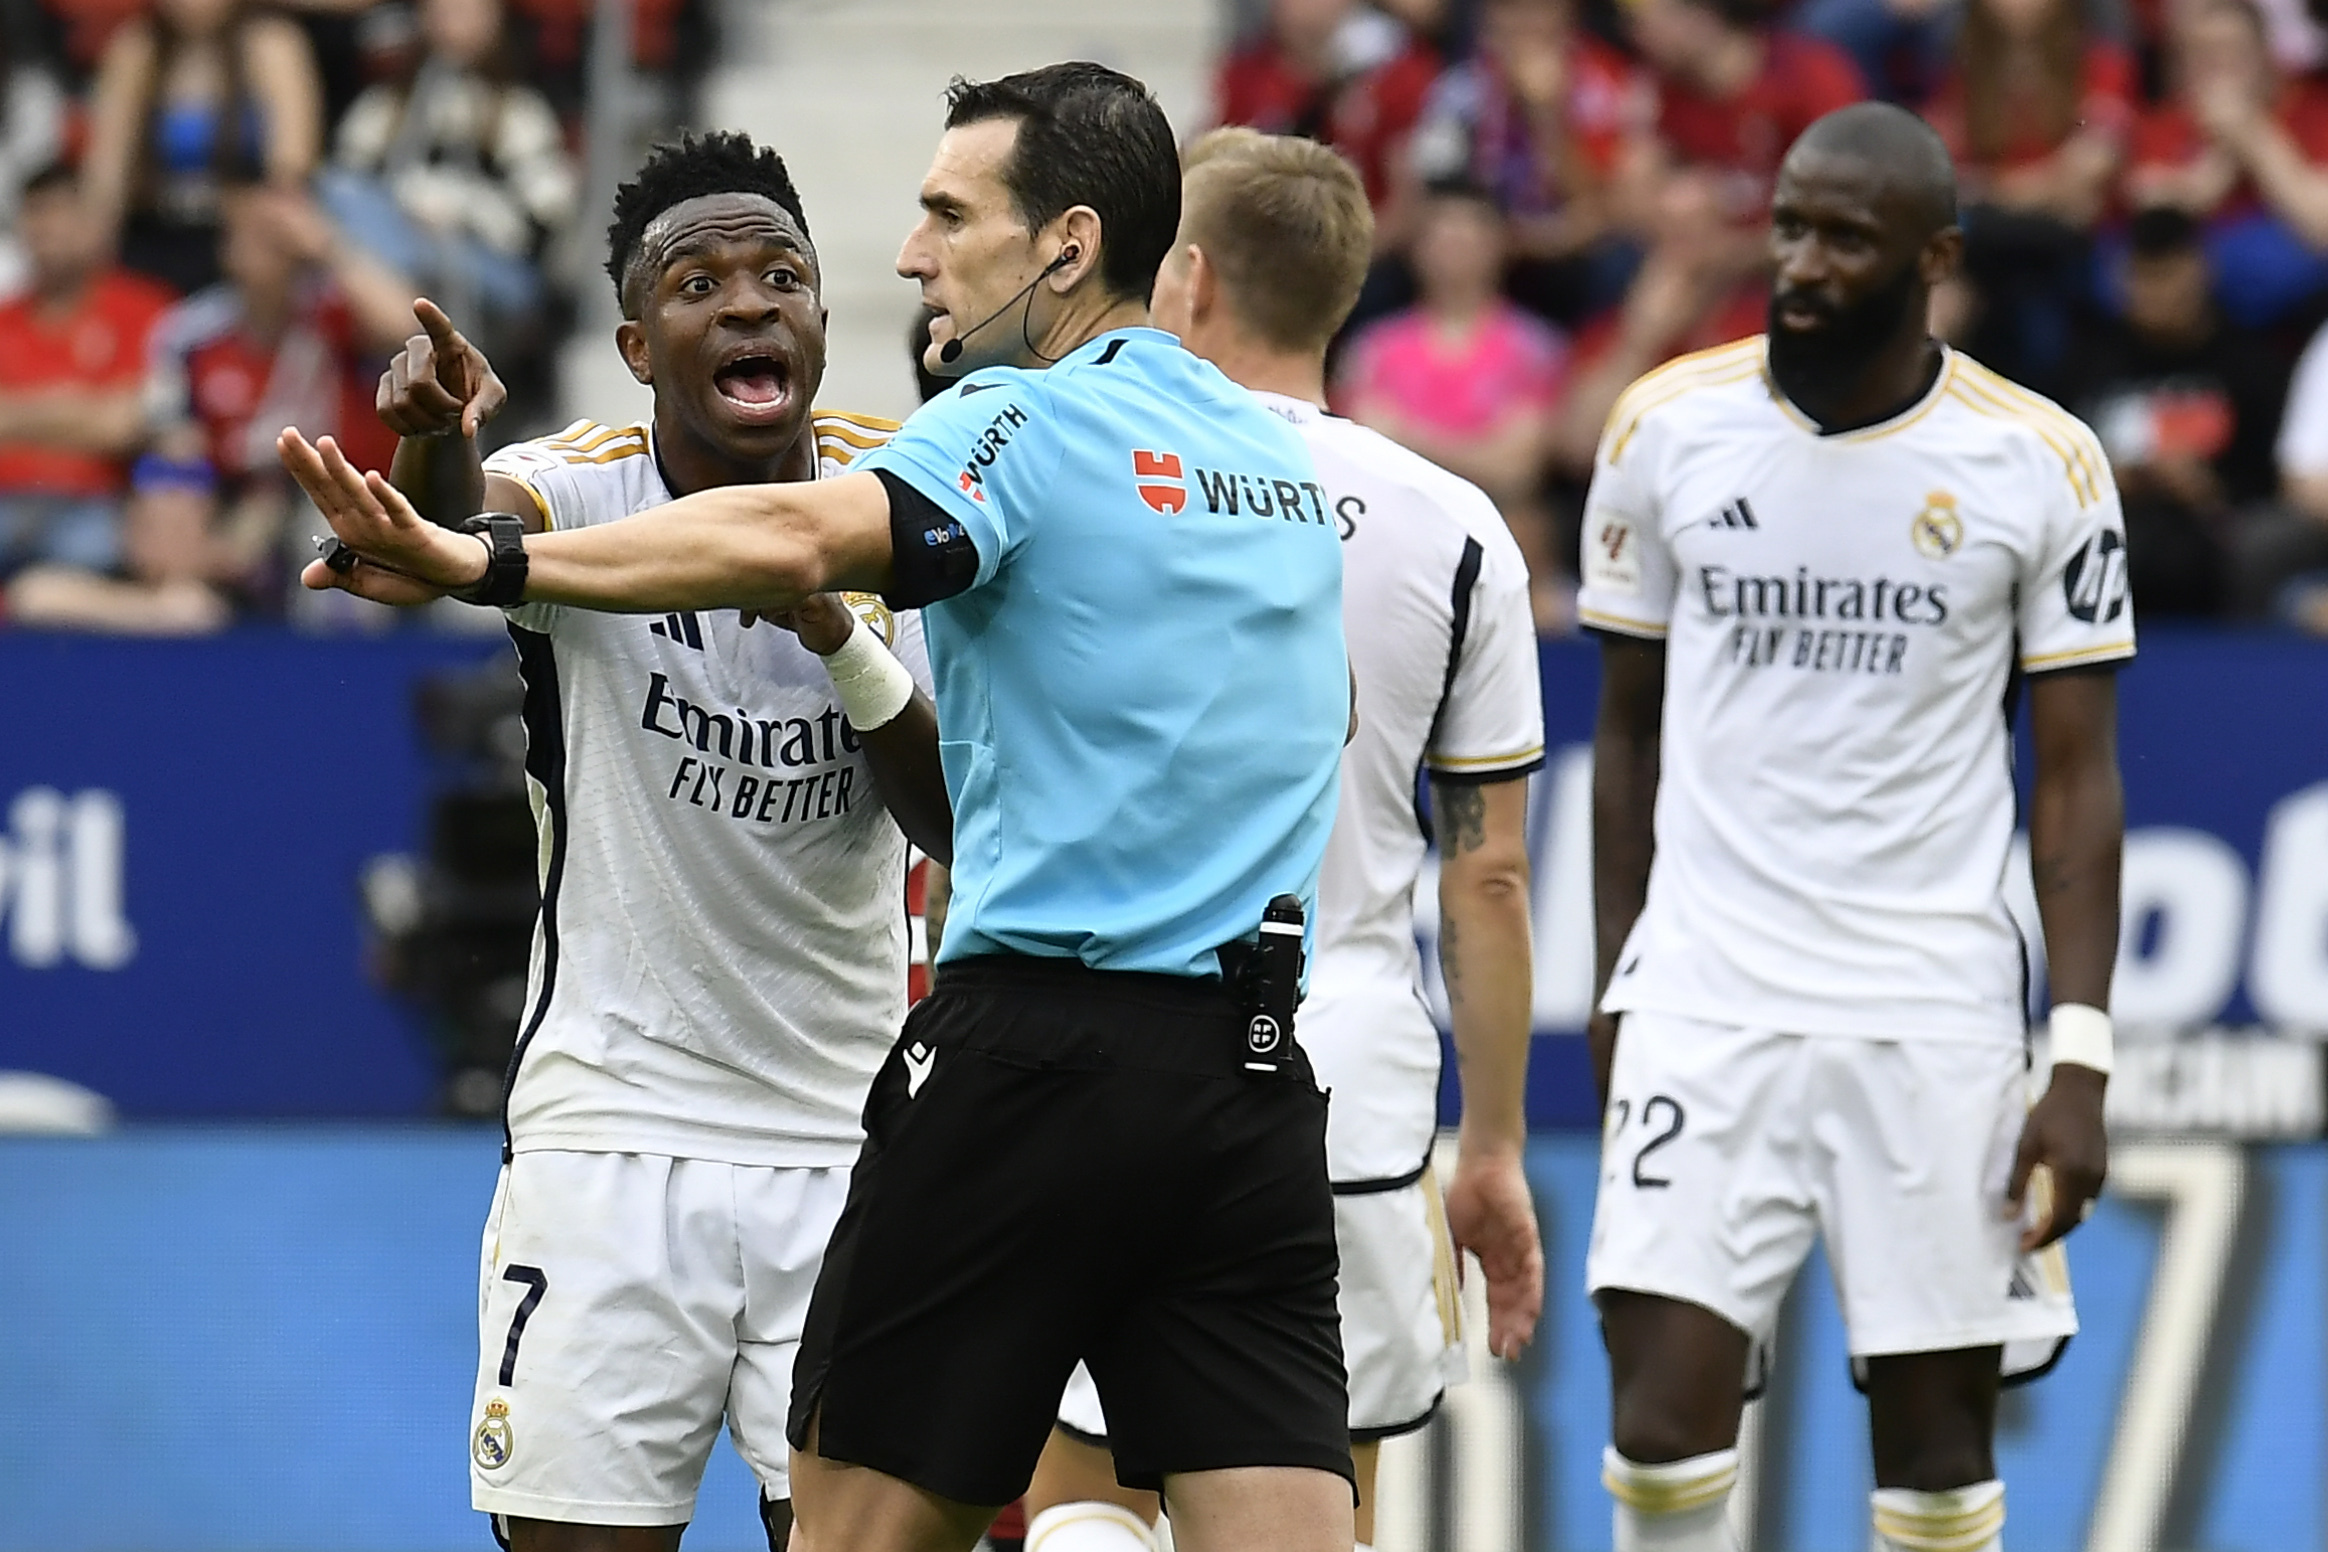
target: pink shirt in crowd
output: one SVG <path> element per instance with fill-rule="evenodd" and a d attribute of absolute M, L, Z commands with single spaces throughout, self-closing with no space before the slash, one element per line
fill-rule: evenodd
<path fill-rule="evenodd" d="M 1569 373 L 1569 347 L 1558 330 L 1507 302 L 1499 301 L 1480 317 L 1467 338 L 1451 339 L 1420 308 L 1398 313 L 1365 329 L 1349 349 L 1336 398 L 1340 406 L 1355 411 L 1365 404 L 1379 404 L 1403 420 L 1448 436 L 1488 435 L 1513 409 L 1547 410 L 1562 396 Z"/>

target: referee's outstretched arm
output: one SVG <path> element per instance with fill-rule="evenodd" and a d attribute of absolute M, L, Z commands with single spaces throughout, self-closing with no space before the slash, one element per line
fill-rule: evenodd
<path fill-rule="evenodd" d="M 651 520 L 528 536 L 518 601 L 556 603 L 605 611 L 649 613 L 735 607 L 770 613 L 789 609 L 814 593 L 835 589 L 885 592 L 892 583 L 889 497 L 878 477 L 854 473 L 834 480 L 728 487 L 696 493 L 659 509 Z M 310 587 L 335 586 L 387 604 L 409 604 L 476 591 L 488 581 L 493 558 L 490 540 L 437 527 L 423 519 L 383 475 L 356 470 L 329 435 L 312 444 L 288 427 L 279 438 L 278 453 L 341 540 L 363 557 L 357 565 L 337 573 L 316 562 L 303 579 Z"/>

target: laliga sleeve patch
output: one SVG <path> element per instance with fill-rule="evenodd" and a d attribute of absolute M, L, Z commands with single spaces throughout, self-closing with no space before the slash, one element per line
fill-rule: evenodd
<path fill-rule="evenodd" d="M 1632 518 L 1605 514 L 1594 521 L 1584 547 L 1584 588 L 1627 597 L 1639 596 L 1642 586 L 1638 533 Z"/>
<path fill-rule="evenodd" d="M 966 592 L 977 579 L 979 559 L 974 541 L 963 524 L 889 468 L 873 470 L 889 495 L 893 581 L 885 596 L 894 608 L 913 609 Z"/>

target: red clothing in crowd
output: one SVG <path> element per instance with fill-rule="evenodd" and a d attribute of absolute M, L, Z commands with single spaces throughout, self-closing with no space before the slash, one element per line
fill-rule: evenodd
<path fill-rule="evenodd" d="M 2134 170 L 2182 168 L 2198 160 L 2208 148 L 2208 138 L 2181 102 L 2172 100 L 2145 111 L 2135 123 L 2128 160 Z M 2287 82 L 2273 106 L 2272 118 L 2312 164 L 2328 166 L 2328 83 L 2308 76 Z M 2244 175 L 2210 215 L 2239 216 L 2263 208 L 2263 201 Z"/>
<path fill-rule="evenodd" d="M 2036 104 L 2021 104 L 2003 154 L 1986 160 L 1972 153 L 1967 124 L 1962 70 L 1950 70 L 1927 105 L 1923 115 L 1940 132 L 1961 169 L 1994 173 L 2015 171 L 2042 161 L 2058 149 L 2062 140 L 2044 134 Z M 2132 124 L 2138 85 L 2133 58 L 2117 44 L 2097 40 L 2086 47 L 2077 128 L 2122 133 Z"/>
<path fill-rule="evenodd" d="M 272 476 L 280 472 L 273 441 L 284 425 L 298 425 L 312 436 L 328 431 L 337 436 L 351 461 L 361 468 L 387 468 L 395 450 L 396 435 L 381 425 L 374 406 L 377 375 L 364 355 L 350 308 L 335 288 L 319 284 L 303 288 L 292 325 L 273 343 L 257 338 L 245 325 L 241 299 L 229 285 L 213 287 L 172 308 L 156 332 L 149 400 L 158 429 L 190 424 L 201 432 L 204 450 L 222 486 L 230 490 L 252 474 Z"/>
<path fill-rule="evenodd" d="M 1231 55 L 1220 68 L 1215 85 L 1216 122 L 1247 126 L 1272 134 L 1297 134 L 1324 141 L 1350 158 L 1362 175 L 1370 201 L 1379 205 L 1388 193 L 1393 158 L 1414 126 L 1441 67 L 1434 51 L 1411 37 L 1398 54 L 1341 82 L 1311 80 L 1299 73 L 1274 38 L 1265 37 Z"/>
<path fill-rule="evenodd" d="M 151 282 L 122 270 L 108 270 L 91 281 L 68 311 L 54 318 L 44 316 L 42 302 L 30 293 L 0 305 L 0 393 L 24 393 L 63 389 L 116 390 L 139 385 L 146 369 L 148 334 L 172 301 L 169 293 Z M 0 490 L 100 497 L 120 492 L 127 472 L 119 460 L 91 453 L 55 449 L 20 443 L 0 444 Z"/>
<path fill-rule="evenodd" d="M 1863 82 L 1851 59 L 1832 44 L 1804 35 L 1778 30 L 1767 35 L 1762 71 L 1740 93 L 1722 100 L 1702 95 L 1691 85 L 1666 76 L 1659 79 L 1658 134 L 1670 153 L 1683 163 L 1724 169 L 1733 174 L 1724 203 L 1736 219 L 1759 221 L 1764 217 L 1777 169 L 1788 147 L 1817 118 L 1868 96 Z"/>

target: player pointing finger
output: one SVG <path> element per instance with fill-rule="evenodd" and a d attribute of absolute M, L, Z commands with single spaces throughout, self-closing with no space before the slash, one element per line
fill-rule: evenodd
<path fill-rule="evenodd" d="M 411 336 L 380 378 L 375 405 L 384 423 L 404 437 L 424 437 L 454 434 L 471 438 L 506 403 L 507 390 L 482 352 L 466 339 L 437 304 L 423 297 L 414 303 L 414 313 L 424 332 Z"/>

